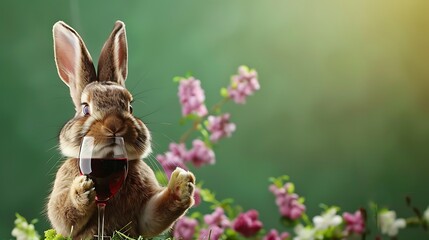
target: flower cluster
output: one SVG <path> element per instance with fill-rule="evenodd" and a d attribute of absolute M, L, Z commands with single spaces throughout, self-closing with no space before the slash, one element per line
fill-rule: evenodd
<path fill-rule="evenodd" d="M 231 136 L 236 129 L 236 125 L 230 121 L 230 113 L 221 113 L 221 107 L 227 100 L 231 99 L 238 103 L 244 103 L 245 99 L 259 89 L 259 84 L 256 71 L 245 66 L 238 67 L 238 74 L 232 77 L 233 80 L 223 96 L 224 100 L 214 106 L 214 112 L 209 112 L 205 104 L 205 93 L 201 86 L 201 81 L 192 76 L 184 77 L 175 77 L 174 81 L 179 83 L 178 92 L 179 101 L 181 105 L 183 118 L 182 122 L 189 120 L 193 121 L 191 129 L 182 137 L 179 143 L 171 143 L 167 152 L 157 155 L 157 159 L 162 166 L 168 178 L 177 166 L 183 169 L 188 169 L 186 165 L 190 163 L 197 168 L 206 165 L 211 165 L 215 163 L 215 155 L 212 149 L 213 144 L 218 143 L 220 139 Z M 197 138 L 192 141 L 192 148 L 188 151 L 185 144 L 193 131 L 200 132 L 202 139 Z"/>
<path fill-rule="evenodd" d="M 282 215 L 284 222 L 286 231 L 280 231 L 277 229 L 271 229 L 267 232 L 263 229 L 264 225 L 259 218 L 259 214 L 257 210 L 253 209 L 243 212 L 240 207 L 232 206 L 232 200 L 228 199 L 221 201 L 215 199 L 215 195 L 207 189 L 200 189 L 202 200 L 210 204 L 214 211 L 208 214 L 203 214 L 199 212 L 195 212 L 190 216 L 197 221 L 196 225 L 194 220 L 191 224 L 183 225 L 181 221 L 189 221 L 188 217 L 179 220 L 174 229 L 174 236 L 179 239 L 190 239 L 184 233 L 194 232 L 193 239 L 240 239 L 247 238 L 252 239 L 275 240 L 307 240 L 330 239 L 354 239 L 360 236 L 364 239 L 369 233 L 366 218 L 366 210 L 362 208 L 353 212 L 344 212 L 340 213 L 340 207 L 334 207 L 322 206 L 323 210 L 320 214 L 310 218 L 306 215 L 305 211 L 300 211 L 300 214 L 296 215 L 292 218 Z M 397 218 L 395 212 L 387 209 L 382 209 L 375 212 L 378 216 L 379 230 L 381 234 L 391 237 L 395 237 L 401 229 L 407 226 L 407 220 L 401 218 Z M 288 181 L 289 177 L 285 176 L 270 179 L 272 183 L 269 188 L 275 195 L 280 193 L 294 194 L 294 186 L 292 182 Z M 421 216 L 423 218 L 417 223 L 426 226 L 429 222 L 429 207 Z M 299 200 L 301 206 L 300 209 L 305 209 L 303 201 Z"/>
<path fill-rule="evenodd" d="M 156 156 L 157 159 L 163 168 L 167 176 L 170 177 L 171 173 L 178 167 L 184 169 L 188 169 L 185 164 L 190 161 L 194 166 L 199 167 L 208 164 L 215 164 L 215 156 L 213 150 L 208 147 L 204 142 L 199 139 L 195 139 L 192 143 L 193 147 L 188 151 L 183 143 L 178 144 L 176 143 L 170 143 L 168 151 L 162 155 L 160 154 Z"/>
<path fill-rule="evenodd" d="M 352 236 L 362 236 L 363 240 L 369 233 L 366 218 L 367 217 L 366 210 L 362 208 L 354 212 L 344 212 L 339 214 L 340 209 L 337 207 L 330 207 L 324 206 L 324 211 L 319 215 L 313 217 L 311 223 L 305 212 L 304 201 L 294 193 L 295 189 L 294 184 L 289 181 L 289 176 L 282 176 L 277 178 L 270 178 L 271 184 L 269 188 L 276 198 L 276 203 L 284 220 L 285 226 L 293 226 L 294 235 L 293 240 L 324 239 L 348 239 Z M 407 203 L 416 214 L 416 217 L 412 217 L 405 219 L 396 217 L 396 212 L 388 209 L 379 209 L 377 205 L 372 205 L 372 209 L 377 217 L 378 227 L 381 233 L 390 237 L 396 237 L 401 229 L 406 228 L 409 222 L 415 225 L 421 225 L 426 229 L 429 222 L 429 206 L 422 215 L 416 206 L 411 206 L 411 200 L 407 197 Z M 286 198 L 289 196 L 295 196 L 292 198 Z"/>
<path fill-rule="evenodd" d="M 260 231 L 263 225 L 261 221 L 258 219 L 259 215 L 259 213 L 255 210 L 250 210 L 244 213 L 240 213 L 236 219 L 233 224 L 233 229 L 241 234 L 246 237 L 250 237 L 253 236 Z"/>
<path fill-rule="evenodd" d="M 358 211 L 352 214 L 347 212 L 343 213 L 343 216 L 338 215 L 339 208 L 335 207 L 325 207 L 325 209 L 320 215 L 312 217 L 312 222 L 309 221 L 308 217 L 305 213 L 305 209 L 304 200 L 295 193 L 295 187 L 293 183 L 289 182 L 289 176 L 282 176 L 277 178 L 271 178 L 270 180 L 272 183 L 268 189 L 275 195 L 278 208 L 281 215 L 285 220 L 285 222 L 294 226 L 294 230 L 295 236 L 292 240 L 321 239 L 340 239 L 355 234 L 360 234 L 364 233 L 365 227 L 365 222 L 362 213 Z"/>
<path fill-rule="evenodd" d="M 197 220 L 192 218 L 186 217 L 186 216 L 181 218 L 176 222 L 175 227 L 176 225 L 175 230 L 173 234 L 174 238 L 178 239 L 187 240 L 192 240 L 195 233 L 196 228 L 198 224 Z"/>
<path fill-rule="evenodd" d="M 341 216 L 337 215 L 337 211 L 339 211 L 335 208 L 330 208 L 324 212 L 321 216 L 314 216 L 313 221 L 315 229 L 321 230 L 325 230 L 332 227 L 335 227 L 341 224 L 342 220 Z"/>
<path fill-rule="evenodd" d="M 284 217 L 286 217 L 292 220 L 298 219 L 302 216 L 306 209 L 303 203 L 303 198 L 299 198 L 299 196 L 293 192 L 295 187 L 290 183 L 286 183 L 285 185 L 280 187 L 274 184 L 270 185 L 269 190 L 275 195 L 276 199 L 276 205 L 278 206 L 280 214 Z"/>
<path fill-rule="evenodd" d="M 360 234 L 364 233 L 365 227 L 365 222 L 364 217 L 361 210 L 359 210 L 354 213 L 350 213 L 346 212 L 343 214 L 343 218 L 346 224 L 346 230 L 348 234 L 353 234 L 351 233 Z"/>
<path fill-rule="evenodd" d="M 205 99 L 205 95 L 204 91 L 201 87 L 201 81 L 192 77 L 186 79 L 182 79 L 179 84 L 179 89 L 178 94 L 180 102 L 182 106 L 182 115 L 185 116 L 191 114 L 195 114 L 201 117 L 206 115 L 208 111 L 204 103 Z"/>
<path fill-rule="evenodd" d="M 291 235 L 287 232 L 282 232 L 280 235 L 276 229 L 271 229 L 267 235 L 265 236 L 264 236 L 263 240 L 285 240 L 289 238 L 290 236 Z"/>
<path fill-rule="evenodd" d="M 226 137 L 230 137 L 235 130 L 237 126 L 229 121 L 230 117 L 229 113 L 218 116 L 209 116 L 208 119 L 206 126 L 207 124 L 207 128 L 211 133 L 210 140 L 213 142 L 218 142 L 221 138 Z"/>
<path fill-rule="evenodd" d="M 293 240 L 348 239 L 361 236 L 364 240 L 370 233 L 367 221 L 367 214 L 364 208 L 354 211 L 340 213 L 340 208 L 334 207 L 322 206 L 323 210 L 320 214 L 311 218 L 307 216 L 304 198 L 295 193 L 295 187 L 287 175 L 275 178 L 270 178 L 269 190 L 273 195 L 284 226 L 284 230 L 272 229 L 265 231 L 263 222 L 259 218 L 259 212 L 254 209 L 243 211 L 242 207 L 233 204 L 233 199 L 217 200 L 214 193 L 198 184 L 194 193 L 195 205 L 210 205 L 209 213 L 200 212 L 200 206 L 191 210 L 189 214 L 178 219 L 172 231 L 156 239 L 173 239 L 188 240 L 199 239 L 203 240 L 234 239 Z M 247 98 L 260 88 L 256 71 L 245 66 L 239 66 L 238 74 L 231 76 L 231 83 L 228 87 L 221 90 L 222 101 L 217 104 L 209 111 L 205 105 L 205 93 L 201 86 L 201 81 L 191 76 L 186 77 L 176 77 L 175 81 L 179 83 L 178 95 L 182 110 L 182 124 L 192 120 L 192 126 L 182 137 L 178 143 L 170 143 L 168 151 L 156 157 L 164 169 L 168 178 L 177 166 L 187 170 L 187 164 L 191 164 L 196 167 L 215 164 L 215 154 L 213 150 L 213 145 L 218 143 L 222 138 L 230 137 L 236 129 L 236 125 L 230 121 L 230 114 L 221 112 L 222 105 L 231 100 L 239 104 L 245 103 Z M 416 216 L 407 218 L 397 218 L 395 210 L 381 209 L 377 206 L 372 208 L 377 219 L 378 229 L 375 233 L 389 236 L 393 239 L 398 235 L 400 230 L 405 228 L 412 224 L 421 226 L 427 230 L 429 223 L 429 206 L 423 213 L 416 207 L 411 205 L 411 200 L 407 197 L 407 204 L 412 209 Z M 12 234 L 17 240 L 40 240 L 39 236 L 33 225 L 35 221 L 29 223 L 18 214 Z M 58 234 L 52 229 L 45 232 L 45 240 L 72 240 Z M 133 240 L 124 233 L 116 232 L 111 240 L 127 239 Z M 199 138 L 189 139 L 194 132 L 200 133 Z M 191 145 L 191 149 L 187 149 L 187 142 Z"/>
<path fill-rule="evenodd" d="M 219 239 L 222 234 L 226 228 L 230 227 L 230 222 L 224 213 L 223 209 L 219 207 L 218 206 L 212 214 L 208 214 L 204 216 L 204 221 L 206 225 L 207 223 L 207 227 L 201 230 L 199 239 L 211 239 L 215 240 Z"/>
<path fill-rule="evenodd" d="M 231 77 L 231 84 L 227 89 L 228 97 L 232 99 L 239 104 L 243 104 L 246 102 L 246 98 L 251 95 L 256 91 L 260 89 L 260 86 L 257 77 L 257 73 L 254 69 L 250 69 L 246 66 L 239 66 L 238 74 Z"/>
<path fill-rule="evenodd" d="M 378 216 L 378 220 L 380 225 L 381 231 L 383 234 L 387 234 L 388 236 L 392 237 L 397 235 L 400 228 L 405 228 L 406 226 L 406 222 L 405 220 L 400 218 L 396 219 L 396 212 L 392 211 L 385 210 L 385 211 L 380 212 Z"/>
<path fill-rule="evenodd" d="M 218 206 L 212 213 L 203 216 L 200 224 L 202 227 L 197 235 L 197 230 L 198 224 L 196 219 L 187 217 L 181 217 L 175 225 L 173 235 L 176 239 L 181 239 L 185 240 L 198 238 L 199 239 L 209 239 L 218 240 L 229 231 L 230 233 L 234 231 L 247 238 L 255 236 L 259 233 L 263 226 L 262 222 L 259 219 L 259 213 L 253 209 L 243 213 L 240 213 L 235 219 L 231 220 L 227 217 L 223 208 Z M 271 239 L 279 234 L 275 231 L 266 236 Z M 281 237 L 286 237 L 285 233 L 282 233 Z"/>
<path fill-rule="evenodd" d="M 34 225 L 37 221 L 38 220 L 34 220 L 30 222 L 29 224 L 25 218 L 18 214 L 16 214 L 15 227 L 12 231 L 12 236 L 16 238 L 18 240 L 39 240 L 40 238 L 38 233 L 35 229 Z"/>

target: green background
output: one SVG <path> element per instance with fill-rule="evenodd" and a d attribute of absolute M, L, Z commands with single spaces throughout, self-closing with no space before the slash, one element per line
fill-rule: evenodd
<path fill-rule="evenodd" d="M 216 147 L 217 161 L 216 165 L 195 170 L 196 176 L 221 199 L 231 197 L 246 209 L 257 208 L 266 228 L 279 227 L 278 214 L 273 195 L 268 191 L 268 177 L 288 174 L 295 183 L 297 192 L 306 198 L 306 204 L 311 217 L 320 212 L 319 203 L 341 206 L 343 211 L 352 211 L 373 201 L 397 210 L 399 216 L 409 216 L 413 213 L 406 207 L 404 196 L 411 196 L 416 206 L 426 210 L 429 193 L 429 1 L 375 0 L 296 1 L 288 0 L 248 1 L 243 0 L 231 1 L 16 1 L 8 0 L 1 3 L 0 25 L 1 29 L 0 45 L 1 147 L 0 174 L 0 239 L 10 239 L 15 212 L 40 220 L 36 226 L 40 233 L 49 226 L 43 211 L 60 158 L 57 148 L 57 136 L 62 125 L 75 114 L 68 90 L 58 77 L 53 58 L 51 26 L 58 20 L 63 20 L 79 31 L 96 62 L 102 45 L 118 19 L 126 22 L 129 48 L 129 71 L 127 86 L 138 98 L 133 110 L 147 123 L 153 134 L 154 156 L 165 151 L 169 142 L 177 140 L 187 128 L 177 125 L 180 114 L 176 85 L 172 83 L 172 78 L 190 71 L 201 80 L 206 93 L 208 107 L 220 100 L 219 89 L 226 86 L 239 65 L 245 64 L 258 70 L 261 89 L 243 105 L 228 104 L 224 111 L 230 111 L 238 129 L 231 138 L 223 141 Z M 420 239 L 429 237 L 421 229 L 400 233 L 401 239 Z"/>

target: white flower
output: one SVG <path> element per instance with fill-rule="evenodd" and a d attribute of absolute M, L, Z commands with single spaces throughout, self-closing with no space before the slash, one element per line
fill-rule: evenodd
<path fill-rule="evenodd" d="M 294 228 L 295 234 L 296 232 L 296 237 L 293 238 L 293 240 L 315 240 L 315 229 L 310 228 L 308 227 L 304 227 L 303 225 L 299 224 Z"/>
<path fill-rule="evenodd" d="M 406 226 L 406 221 L 403 219 L 396 219 L 396 213 L 393 211 L 386 211 L 379 214 L 378 219 L 381 230 L 382 233 L 392 237 L 397 235 L 400 228 L 405 228 Z"/>
<path fill-rule="evenodd" d="M 38 235 L 34 234 L 28 233 L 28 231 L 33 231 L 34 233 L 34 225 L 32 224 L 22 223 L 21 227 L 16 227 L 13 229 L 11 234 L 17 239 L 15 240 L 38 240 L 40 239 Z"/>
<path fill-rule="evenodd" d="M 313 222 L 316 230 L 324 230 L 329 228 L 330 227 L 334 227 L 339 225 L 342 223 L 342 219 L 341 216 L 337 215 L 336 216 L 337 210 L 337 209 L 333 207 L 327 210 L 320 216 L 316 216 L 313 218 Z"/>
<path fill-rule="evenodd" d="M 425 211 L 423 215 L 423 219 L 427 222 L 425 223 L 429 223 L 429 205 L 428 207 Z"/>

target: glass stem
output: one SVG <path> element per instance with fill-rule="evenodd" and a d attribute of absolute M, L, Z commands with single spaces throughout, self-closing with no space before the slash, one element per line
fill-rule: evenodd
<path fill-rule="evenodd" d="M 98 211 L 98 239 L 100 240 L 104 240 L 104 222 L 105 208 L 106 204 L 104 203 L 97 203 Z"/>

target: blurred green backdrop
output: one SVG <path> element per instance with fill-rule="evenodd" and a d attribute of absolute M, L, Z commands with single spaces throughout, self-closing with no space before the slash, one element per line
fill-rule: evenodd
<path fill-rule="evenodd" d="M 58 131 L 74 113 L 68 90 L 57 75 L 53 58 L 51 27 L 57 20 L 64 20 L 81 34 L 95 61 L 104 42 L 118 18 L 126 22 L 129 47 L 129 74 L 127 85 L 133 93 L 139 93 L 142 101 L 134 104 L 136 115 L 143 116 L 153 134 L 154 155 L 165 151 L 170 141 L 177 139 L 186 128 L 178 128 L 179 108 L 176 85 L 171 82 L 172 77 L 190 71 L 203 82 L 209 107 L 219 100 L 219 88 L 226 86 L 239 65 L 245 64 L 258 70 L 262 89 L 243 106 L 229 104 L 225 109 L 232 112 L 232 120 L 238 125 L 235 134 L 217 147 L 217 165 L 196 170 L 194 174 L 221 198 L 232 197 L 246 209 L 257 208 L 267 228 L 278 227 L 279 215 L 272 195 L 268 190 L 268 177 L 288 174 L 295 183 L 299 194 L 305 197 L 310 216 L 320 212 L 319 203 L 342 206 L 342 210 L 353 211 L 372 200 L 398 211 L 399 217 L 413 214 L 405 207 L 404 196 L 411 195 L 415 204 L 423 209 L 429 205 L 429 26 L 429 1 L 373 0 L 291 1 L 286 0 L 188 1 L 6 1 L 1 2 L 0 24 L 2 32 L 0 40 L 1 151 L 0 172 L 0 239 L 9 239 L 16 211 L 29 219 L 37 218 L 41 221 L 36 225 L 40 232 L 49 227 L 43 209 L 61 158 L 56 148 Z M 406 239 L 421 239 L 429 236 L 418 229 L 400 234 Z"/>

